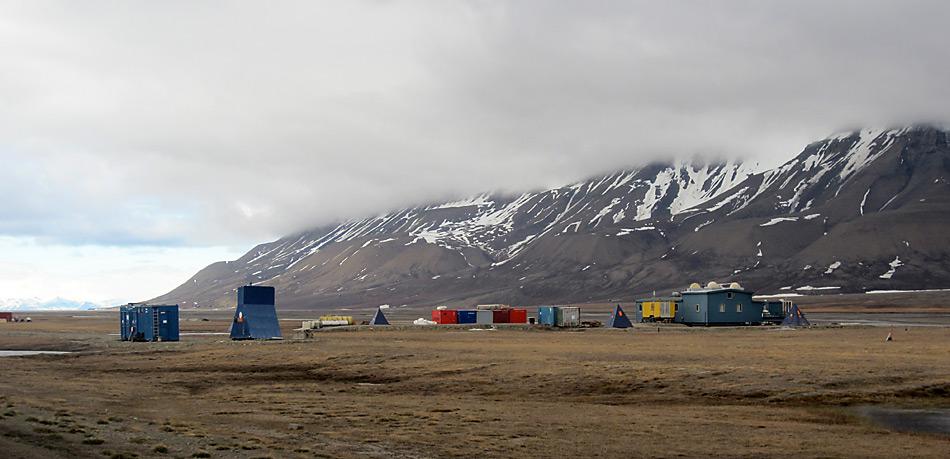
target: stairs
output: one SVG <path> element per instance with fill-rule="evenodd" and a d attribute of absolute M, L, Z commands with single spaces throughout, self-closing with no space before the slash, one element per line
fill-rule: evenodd
<path fill-rule="evenodd" d="M 152 308 L 152 326 L 153 332 L 152 339 L 155 341 L 161 341 L 161 337 L 159 333 L 159 313 L 156 308 Z"/>

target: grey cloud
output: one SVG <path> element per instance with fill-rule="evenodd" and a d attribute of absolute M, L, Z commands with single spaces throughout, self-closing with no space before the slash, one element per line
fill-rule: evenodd
<path fill-rule="evenodd" d="M 212 2 L 31 3 L 8 5 L 0 26 L 0 157 L 8 166 L 0 174 L 0 191 L 10 199 L 0 232 L 97 243 L 202 244 L 254 240 L 431 199 L 455 197 L 489 189 L 514 191 L 554 185 L 606 170 L 674 156 L 717 155 L 744 157 L 771 165 L 797 152 L 804 144 L 842 128 L 864 125 L 950 120 L 950 61 L 947 2 L 752 2 L 365 2 L 284 2 L 270 7 Z"/>

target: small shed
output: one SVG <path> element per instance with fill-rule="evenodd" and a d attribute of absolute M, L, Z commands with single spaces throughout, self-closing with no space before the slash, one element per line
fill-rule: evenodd
<path fill-rule="evenodd" d="M 725 286 L 714 282 L 709 282 L 705 288 L 695 284 L 681 293 L 683 299 L 682 306 L 678 308 L 674 321 L 690 325 L 754 325 L 761 324 L 763 320 L 763 308 L 762 303 L 752 300 L 753 292 L 742 288 L 739 284 L 734 282 Z"/>
<path fill-rule="evenodd" d="M 14 320 L 14 314 L 11 312 L 0 312 L 0 322 L 13 322 Z"/>
<path fill-rule="evenodd" d="M 797 304 L 792 304 L 787 315 L 781 324 L 784 327 L 807 327 L 811 325 L 808 320 L 799 308 Z"/>
<path fill-rule="evenodd" d="M 276 312 L 276 299 L 275 288 L 270 286 L 243 286 L 238 289 L 237 298 L 238 303 L 231 326 L 230 333 L 231 340 L 256 339 L 282 339 L 282 337 Z"/>
<path fill-rule="evenodd" d="M 369 323 L 371 325 L 391 325 L 387 319 L 383 313 L 382 308 L 378 308 Z"/>
<path fill-rule="evenodd" d="M 120 307 L 120 340 L 125 341 L 153 342 L 162 341 L 180 341 L 179 305 L 154 305 L 129 303 L 129 305 Z"/>
<path fill-rule="evenodd" d="M 626 313 L 622 309 L 621 305 L 617 304 L 610 318 L 607 323 L 607 328 L 630 328 L 632 324 Z"/>

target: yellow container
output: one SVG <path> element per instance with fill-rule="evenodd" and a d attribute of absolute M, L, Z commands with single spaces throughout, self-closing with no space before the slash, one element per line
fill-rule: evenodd
<path fill-rule="evenodd" d="M 326 315 L 319 318 L 320 322 L 323 326 L 332 325 L 352 325 L 355 323 L 352 316 Z"/>
<path fill-rule="evenodd" d="M 677 301 L 669 299 L 652 299 L 641 301 L 642 310 L 641 316 L 644 321 L 671 321 L 675 316 L 677 308 Z"/>

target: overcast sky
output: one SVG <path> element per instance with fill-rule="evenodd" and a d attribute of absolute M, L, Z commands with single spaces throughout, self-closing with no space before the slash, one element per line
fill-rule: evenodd
<path fill-rule="evenodd" d="M 741 157 L 771 165 L 787 160 L 808 143 L 848 127 L 950 120 L 950 1 L 728 1 L 410 2 L 349 0 L 344 2 L 63 1 L 0 2 L 0 193 L 5 197 L 0 225 L 0 271 L 7 274 L 2 297 L 74 295 L 86 300 L 140 299 L 166 291 L 209 262 L 235 256 L 257 243 L 297 230 L 419 202 L 458 197 L 489 189 L 514 191 L 553 186 L 596 173 L 656 159 L 702 155 Z M 92 257 L 101 262 L 76 289 L 78 271 Z M 156 263 L 138 272 L 133 262 L 148 253 Z M 109 275 L 119 268 L 129 274 L 121 289 Z"/>

